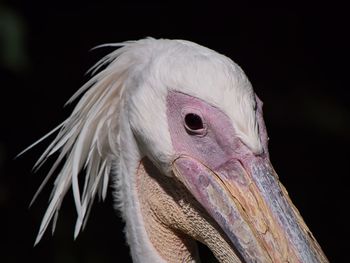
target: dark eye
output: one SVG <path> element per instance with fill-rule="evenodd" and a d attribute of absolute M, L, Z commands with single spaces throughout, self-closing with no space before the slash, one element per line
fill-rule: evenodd
<path fill-rule="evenodd" d="M 185 120 L 186 128 L 190 130 L 191 131 L 195 131 L 202 130 L 204 127 L 203 122 L 200 116 L 196 114 L 192 113 L 190 113 L 185 116 Z"/>

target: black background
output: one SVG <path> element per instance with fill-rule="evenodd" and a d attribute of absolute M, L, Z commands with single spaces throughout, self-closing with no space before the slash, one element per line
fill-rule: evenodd
<path fill-rule="evenodd" d="M 40 244 L 33 249 L 35 237 L 49 197 L 50 187 L 46 188 L 32 208 L 28 210 L 28 204 L 48 169 L 48 164 L 34 176 L 30 169 L 49 142 L 45 142 L 14 161 L 16 154 L 57 125 L 67 117 L 73 106 L 62 107 L 65 102 L 88 78 L 84 72 L 112 49 L 88 50 L 99 44 L 139 39 L 145 37 L 185 39 L 196 42 L 229 56 L 243 68 L 264 104 L 265 119 L 270 137 L 270 153 L 272 162 L 284 185 L 331 262 L 344 262 L 349 249 L 348 204 L 349 151 L 350 141 L 349 88 L 348 79 L 349 61 L 347 57 L 349 26 L 346 9 L 326 7 L 321 10 L 314 8 L 254 8 L 214 3 L 180 4 L 172 3 L 118 2 L 64 1 L 28 2 L 0 2 L 0 90 L 1 127 L 0 132 L 0 204 L 1 236 L 2 240 L 0 262 L 110 262 L 129 262 L 129 251 L 122 232 L 123 224 L 112 206 L 112 198 L 110 193 L 106 202 L 95 204 L 85 231 L 74 242 L 73 233 L 76 214 L 71 194 L 67 197 L 61 210 L 55 234 L 52 238 L 48 230 Z M 1 29 L 5 23 L 8 31 Z"/>

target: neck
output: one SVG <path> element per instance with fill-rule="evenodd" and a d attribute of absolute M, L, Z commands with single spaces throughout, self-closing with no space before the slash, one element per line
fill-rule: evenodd
<path fill-rule="evenodd" d="M 122 217 L 125 222 L 125 231 L 126 240 L 129 246 L 133 262 L 137 263 L 142 262 L 166 262 L 160 256 L 151 242 L 146 231 L 145 222 L 143 218 L 141 206 L 138 195 L 137 188 L 137 175 L 140 165 L 141 156 L 136 142 L 127 121 L 123 119 L 124 115 L 121 113 L 121 122 L 126 124 L 121 127 L 121 134 L 119 138 L 119 145 L 121 154 L 116 159 L 115 168 L 114 185 L 115 191 L 114 191 L 116 206 L 115 204 L 116 209 L 120 211 Z"/>
<path fill-rule="evenodd" d="M 196 257 L 196 245 L 195 241 L 188 239 L 178 231 L 173 230 L 158 217 L 162 215 L 156 211 L 163 211 L 162 203 L 167 203 L 167 200 L 163 200 L 159 195 L 165 195 L 162 187 L 155 178 L 164 178 L 148 159 L 141 160 L 136 147 L 129 144 L 128 153 L 127 158 L 120 158 L 116 164 L 117 172 L 116 181 L 115 181 L 117 208 L 121 213 L 126 225 L 125 229 L 126 239 L 129 246 L 132 258 L 134 263 L 149 262 L 159 263 L 162 262 L 194 262 Z"/>

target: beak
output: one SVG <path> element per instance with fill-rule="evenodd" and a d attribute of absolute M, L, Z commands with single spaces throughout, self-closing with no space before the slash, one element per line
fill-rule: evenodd
<path fill-rule="evenodd" d="M 279 180 L 268 158 L 264 157 L 254 156 L 241 160 L 233 159 L 228 161 L 216 168 L 212 168 L 189 156 L 183 155 L 174 160 L 172 169 L 175 175 L 184 185 L 222 229 L 239 255 L 243 262 L 329 262 L 301 217 L 298 211 L 292 203 L 287 192 Z"/>

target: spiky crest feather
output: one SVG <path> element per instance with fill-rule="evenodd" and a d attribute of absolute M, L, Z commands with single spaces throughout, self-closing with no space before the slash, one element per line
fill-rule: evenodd
<path fill-rule="evenodd" d="M 87 219 L 93 201 L 97 193 L 104 200 L 106 196 L 111 169 L 119 154 L 119 119 L 122 109 L 122 104 L 125 82 L 129 68 L 134 61 L 129 61 L 124 57 L 120 57 L 133 42 L 129 41 L 121 44 L 112 44 L 121 48 L 109 54 L 99 61 L 92 69 L 93 74 L 102 67 L 108 66 L 93 77 L 75 93 L 67 103 L 71 103 L 84 93 L 70 116 L 43 139 L 60 129 L 58 134 L 33 167 L 37 170 L 52 154 L 59 153 L 57 159 L 36 193 L 31 203 L 33 203 L 42 189 L 56 170 L 60 163 L 64 162 L 63 167 L 56 177 L 49 204 L 42 221 L 35 244 L 39 242 L 53 217 L 53 232 L 60 207 L 67 190 L 72 186 L 75 204 L 78 215 L 74 235 L 76 237 Z M 79 189 L 79 174 L 85 169 L 85 179 L 82 195 Z M 25 150 L 25 151 L 39 143 L 42 139 Z"/>

